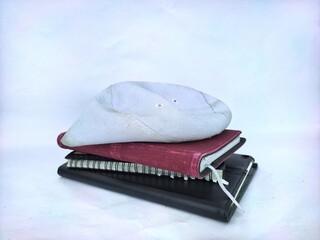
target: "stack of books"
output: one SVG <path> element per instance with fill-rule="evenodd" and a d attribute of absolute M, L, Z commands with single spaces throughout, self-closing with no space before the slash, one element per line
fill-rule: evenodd
<path fill-rule="evenodd" d="M 247 188 L 257 168 L 257 164 L 251 156 L 234 154 L 246 141 L 241 135 L 241 131 L 228 129 L 210 138 L 195 141 L 175 143 L 137 142 L 104 144 L 73 147 L 66 146 L 61 142 L 64 132 L 58 136 L 58 145 L 63 148 L 73 150 L 66 156 L 67 162 L 58 168 L 58 174 L 64 177 L 83 182 L 151 201 L 184 210 L 207 217 L 227 222 L 230 220 L 237 207 L 237 202 L 239 202 Z M 229 192 L 232 196 L 225 194 L 224 187 Z"/>

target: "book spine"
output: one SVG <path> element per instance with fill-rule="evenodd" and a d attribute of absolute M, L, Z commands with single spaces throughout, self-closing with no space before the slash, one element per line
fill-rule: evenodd
<path fill-rule="evenodd" d="M 134 163 L 156 167 L 156 168 L 167 169 L 171 171 L 178 172 L 194 176 L 201 177 L 198 167 L 199 167 L 200 158 L 196 159 L 196 156 L 192 152 L 188 151 L 178 151 L 167 148 L 166 144 L 160 145 L 156 145 L 140 143 L 139 144 L 133 143 L 123 143 L 105 144 L 86 146 L 71 147 L 63 145 L 61 142 L 64 132 L 58 136 L 57 141 L 59 146 L 63 148 L 86 153 L 119 160 L 120 161 L 132 162 Z M 191 169 L 190 163 L 191 161 L 195 162 L 194 165 L 196 169 Z"/>
<path fill-rule="evenodd" d="M 175 151 L 168 149 L 165 145 L 154 147 L 147 144 L 141 144 L 138 148 L 133 144 L 131 149 L 130 144 L 126 146 L 118 144 L 119 149 L 116 149 L 115 153 L 119 154 L 119 158 L 112 156 L 113 158 L 123 161 L 141 164 L 146 166 L 150 166 L 162 169 L 166 169 L 175 172 L 177 172 L 192 176 L 201 177 L 198 170 L 195 174 L 192 174 L 190 166 L 190 162 L 194 157 L 194 155 L 187 151 Z M 197 160 L 200 161 L 200 159 Z"/>
<path fill-rule="evenodd" d="M 140 164 L 128 162 L 112 161 L 95 160 L 91 160 L 69 159 L 67 163 L 67 168 L 80 168 L 89 169 L 102 170 L 115 171 L 132 173 L 149 174 L 151 175 L 166 176 L 173 178 L 177 177 L 185 180 L 192 179 L 192 180 L 197 179 L 216 182 L 217 180 L 215 176 L 211 173 L 207 174 L 206 176 L 201 178 L 195 177 L 188 175 L 167 170 L 155 167 L 152 167 Z M 223 174 L 223 170 L 217 170 L 221 178 Z"/>

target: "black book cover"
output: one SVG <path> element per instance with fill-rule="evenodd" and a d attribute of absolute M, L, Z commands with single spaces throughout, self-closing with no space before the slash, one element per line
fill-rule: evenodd
<path fill-rule="evenodd" d="M 220 188 L 218 184 L 201 180 L 190 180 L 186 181 L 179 178 L 172 179 L 164 176 L 162 177 L 150 175 L 134 173 L 118 172 L 95 170 L 67 168 L 66 163 L 58 167 L 58 174 L 64 177 L 90 184 L 110 190 L 151 201 L 197 214 L 222 221 L 228 222 L 231 218 L 235 211 L 236 207 Z M 257 165 L 252 157 L 247 155 L 233 154 L 225 161 L 224 179 L 229 182 L 227 189 L 239 202 L 246 190 L 257 168 Z"/>

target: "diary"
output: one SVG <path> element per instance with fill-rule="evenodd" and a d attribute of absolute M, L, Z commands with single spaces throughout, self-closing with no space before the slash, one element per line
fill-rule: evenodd
<path fill-rule="evenodd" d="M 221 189 L 218 184 L 208 181 L 199 180 L 187 181 L 177 178 L 173 179 L 166 177 L 162 177 L 146 174 L 132 173 L 109 171 L 103 171 L 84 169 L 78 169 L 68 168 L 66 163 L 59 167 L 58 174 L 64 177 L 100 187 L 113 191 L 162 204 L 210 218 L 228 222 L 231 218 L 236 210 L 236 206 Z M 237 201 L 240 201 L 246 191 L 251 180 L 257 168 L 255 161 L 251 156 L 246 155 L 232 154 L 225 162 L 224 175 L 224 179 L 229 182 L 227 189 Z"/>
<path fill-rule="evenodd" d="M 241 131 L 237 130 L 224 130 L 223 132 L 210 138 L 196 141 L 174 143 L 142 142 L 118 143 L 91 145 L 74 147 L 66 146 L 61 143 L 61 139 L 65 133 L 59 135 L 57 140 L 60 147 L 94 155 L 116 159 L 121 161 L 132 162 L 148 166 L 155 167 L 185 174 L 196 177 L 202 177 L 212 171 L 206 167 L 211 164 L 214 168 L 217 168 L 232 154 L 245 143 L 246 139 L 240 137 Z"/>

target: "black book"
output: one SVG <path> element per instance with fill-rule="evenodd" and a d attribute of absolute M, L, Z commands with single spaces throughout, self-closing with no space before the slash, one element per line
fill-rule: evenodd
<path fill-rule="evenodd" d="M 58 167 L 58 174 L 64 177 L 90 184 L 110 190 L 151 201 L 197 214 L 222 221 L 228 222 L 231 218 L 235 211 L 236 207 L 224 192 L 220 188 L 218 184 L 200 180 L 186 181 L 182 179 L 163 177 L 152 175 L 133 173 L 82 169 L 68 168 L 66 163 Z M 230 183 L 225 187 L 236 199 L 239 202 L 244 194 L 257 168 L 257 164 L 252 157 L 247 155 L 233 154 L 225 162 L 225 166 L 223 174 L 225 180 Z"/>

